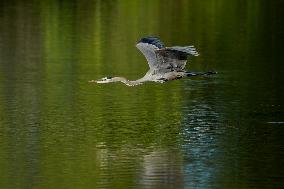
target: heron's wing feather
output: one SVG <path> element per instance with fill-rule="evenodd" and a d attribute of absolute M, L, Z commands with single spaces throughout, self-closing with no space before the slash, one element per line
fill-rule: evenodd
<path fill-rule="evenodd" d="M 155 50 L 157 50 L 159 49 L 154 46 L 150 44 L 144 43 L 138 43 L 136 46 L 142 53 L 145 57 L 147 61 L 150 68 L 150 69 L 154 69 L 156 68 L 158 63 L 157 62 L 157 58 Z"/>
<path fill-rule="evenodd" d="M 192 45 L 190 46 L 176 46 L 163 48 L 167 51 L 172 51 L 178 53 L 176 54 L 181 53 L 186 53 L 186 55 L 197 56 L 199 55 L 197 51 L 196 52 L 196 48 Z"/>
<path fill-rule="evenodd" d="M 156 52 L 158 61 L 161 68 L 169 68 L 173 70 L 183 70 L 186 64 L 188 55 L 189 56 L 198 56 L 198 54 L 196 50 L 193 46 L 185 46 L 183 47 L 179 46 L 176 46 L 172 47 L 168 47 L 160 49 L 158 49 L 154 52 Z"/>
<path fill-rule="evenodd" d="M 159 63 L 158 64 L 157 56 L 155 51 L 159 49 L 164 48 L 164 44 L 161 42 L 159 38 L 155 37 L 144 37 L 138 42 L 136 46 L 143 54 L 147 60 L 147 61 L 149 65 L 150 69 L 155 69 L 157 68 Z"/>

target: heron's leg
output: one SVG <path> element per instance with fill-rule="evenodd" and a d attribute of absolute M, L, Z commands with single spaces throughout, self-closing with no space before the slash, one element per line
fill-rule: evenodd
<path fill-rule="evenodd" d="M 185 72 L 185 76 L 189 77 L 196 76 L 206 76 L 216 74 L 218 73 L 213 71 L 209 71 L 207 72 Z"/>

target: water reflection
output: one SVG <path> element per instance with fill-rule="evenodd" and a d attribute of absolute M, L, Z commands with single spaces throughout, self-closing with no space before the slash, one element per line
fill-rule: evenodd
<path fill-rule="evenodd" d="M 50 0 L 39 3 L 35 1 L 26 2 L 18 1 L 0 1 L 0 183 L 1 188 L 156 188 L 274 188 L 283 185 L 283 171 L 281 167 L 283 161 L 282 124 L 268 124 L 268 122 L 283 122 L 283 92 L 281 72 L 283 59 L 280 52 L 282 35 L 282 1 L 258 1 L 252 2 L 234 1 L 189 1 L 183 0 L 164 3 L 158 0 L 150 1 L 61 1 Z M 200 78 L 172 82 L 161 85 L 150 83 L 142 86 L 130 88 L 121 84 L 112 84 L 105 86 L 91 85 L 86 81 L 107 75 L 122 75 L 130 79 L 140 78 L 149 68 L 143 57 L 133 45 L 142 35 L 159 35 L 168 45 L 185 44 L 194 44 L 202 55 L 191 61 L 187 68 L 198 71 L 205 70 L 217 70 L 220 74 L 213 78 Z"/>
<path fill-rule="evenodd" d="M 212 81 L 197 80 L 192 82 L 186 82 L 185 93 L 188 98 L 184 100 L 186 105 L 183 109 L 184 115 L 184 123 L 181 132 L 183 138 L 183 142 L 181 148 L 184 155 L 184 171 L 186 187 L 187 188 L 198 186 L 204 188 L 208 188 L 208 186 L 214 186 L 215 180 L 218 173 L 218 167 L 215 165 L 218 160 L 218 155 L 221 153 L 218 147 L 218 143 L 224 131 L 222 131 L 221 124 L 224 118 L 216 102 L 211 100 L 211 96 L 214 92 L 215 88 L 214 85 L 218 85 L 218 77 Z"/>
<path fill-rule="evenodd" d="M 143 188 L 183 188 L 184 176 L 182 169 L 183 163 L 181 155 L 178 151 L 172 151 L 168 152 L 159 150 L 155 150 L 149 154 L 145 155 L 143 158 L 143 165 L 144 171 L 142 177 L 139 181 L 143 184 Z"/>

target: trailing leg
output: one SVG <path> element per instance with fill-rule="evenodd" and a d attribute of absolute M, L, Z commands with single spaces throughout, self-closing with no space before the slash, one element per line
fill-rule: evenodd
<path fill-rule="evenodd" d="M 218 73 L 213 71 L 209 71 L 207 72 L 185 72 L 185 76 L 189 77 L 196 76 L 205 76 L 217 74 Z"/>

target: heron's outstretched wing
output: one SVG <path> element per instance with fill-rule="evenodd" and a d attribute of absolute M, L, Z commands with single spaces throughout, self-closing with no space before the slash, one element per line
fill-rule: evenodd
<path fill-rule="evenodd" d="M 164 44 L 158 39 L 160 38 L 154 37 L 147 37 L 143 38 L 138 42 L 136 46 L 143 54 L 147 60 L 147 61 L 149 65 L 150 69 L 156 69 L 159 67 L 159 63 L 157 58 L 156 51 L 157 50 L 164 48 Z"/>
<path fill-rule="evenodd" d="M 199 55 L 194 47 L 195 46 L 185 46 L 183 47 L 179 46 L 175 46 L 173 47 L 169 47 L 158 49 L 155 51 L 157 55 L 157 59 L 161 68 L 165 68 L 178 71 L 183 70 L 186 64 L 188 55 L 189 56 L 197 56 Z"/>
<path fill-rule="evenodd" d="M 193 46 L 186 46 L 182 47 L 180 46 L 168 47 L 164 47 L 164 44 L 156 37 L 146 37 L 144 38 L 143 38 L 138 42 L 136 46 L 143 54 L 147 60 L 150 68 L 150 70 L 157 70 L 161 72 L 163 69 L 163 72 L 171 71 L 175 70 L 179 71 L 184 69 L 185 66 L 187 61 L 187 57 L 191 55 L 194 56 L 198 56 L 198 54 Z"/>

